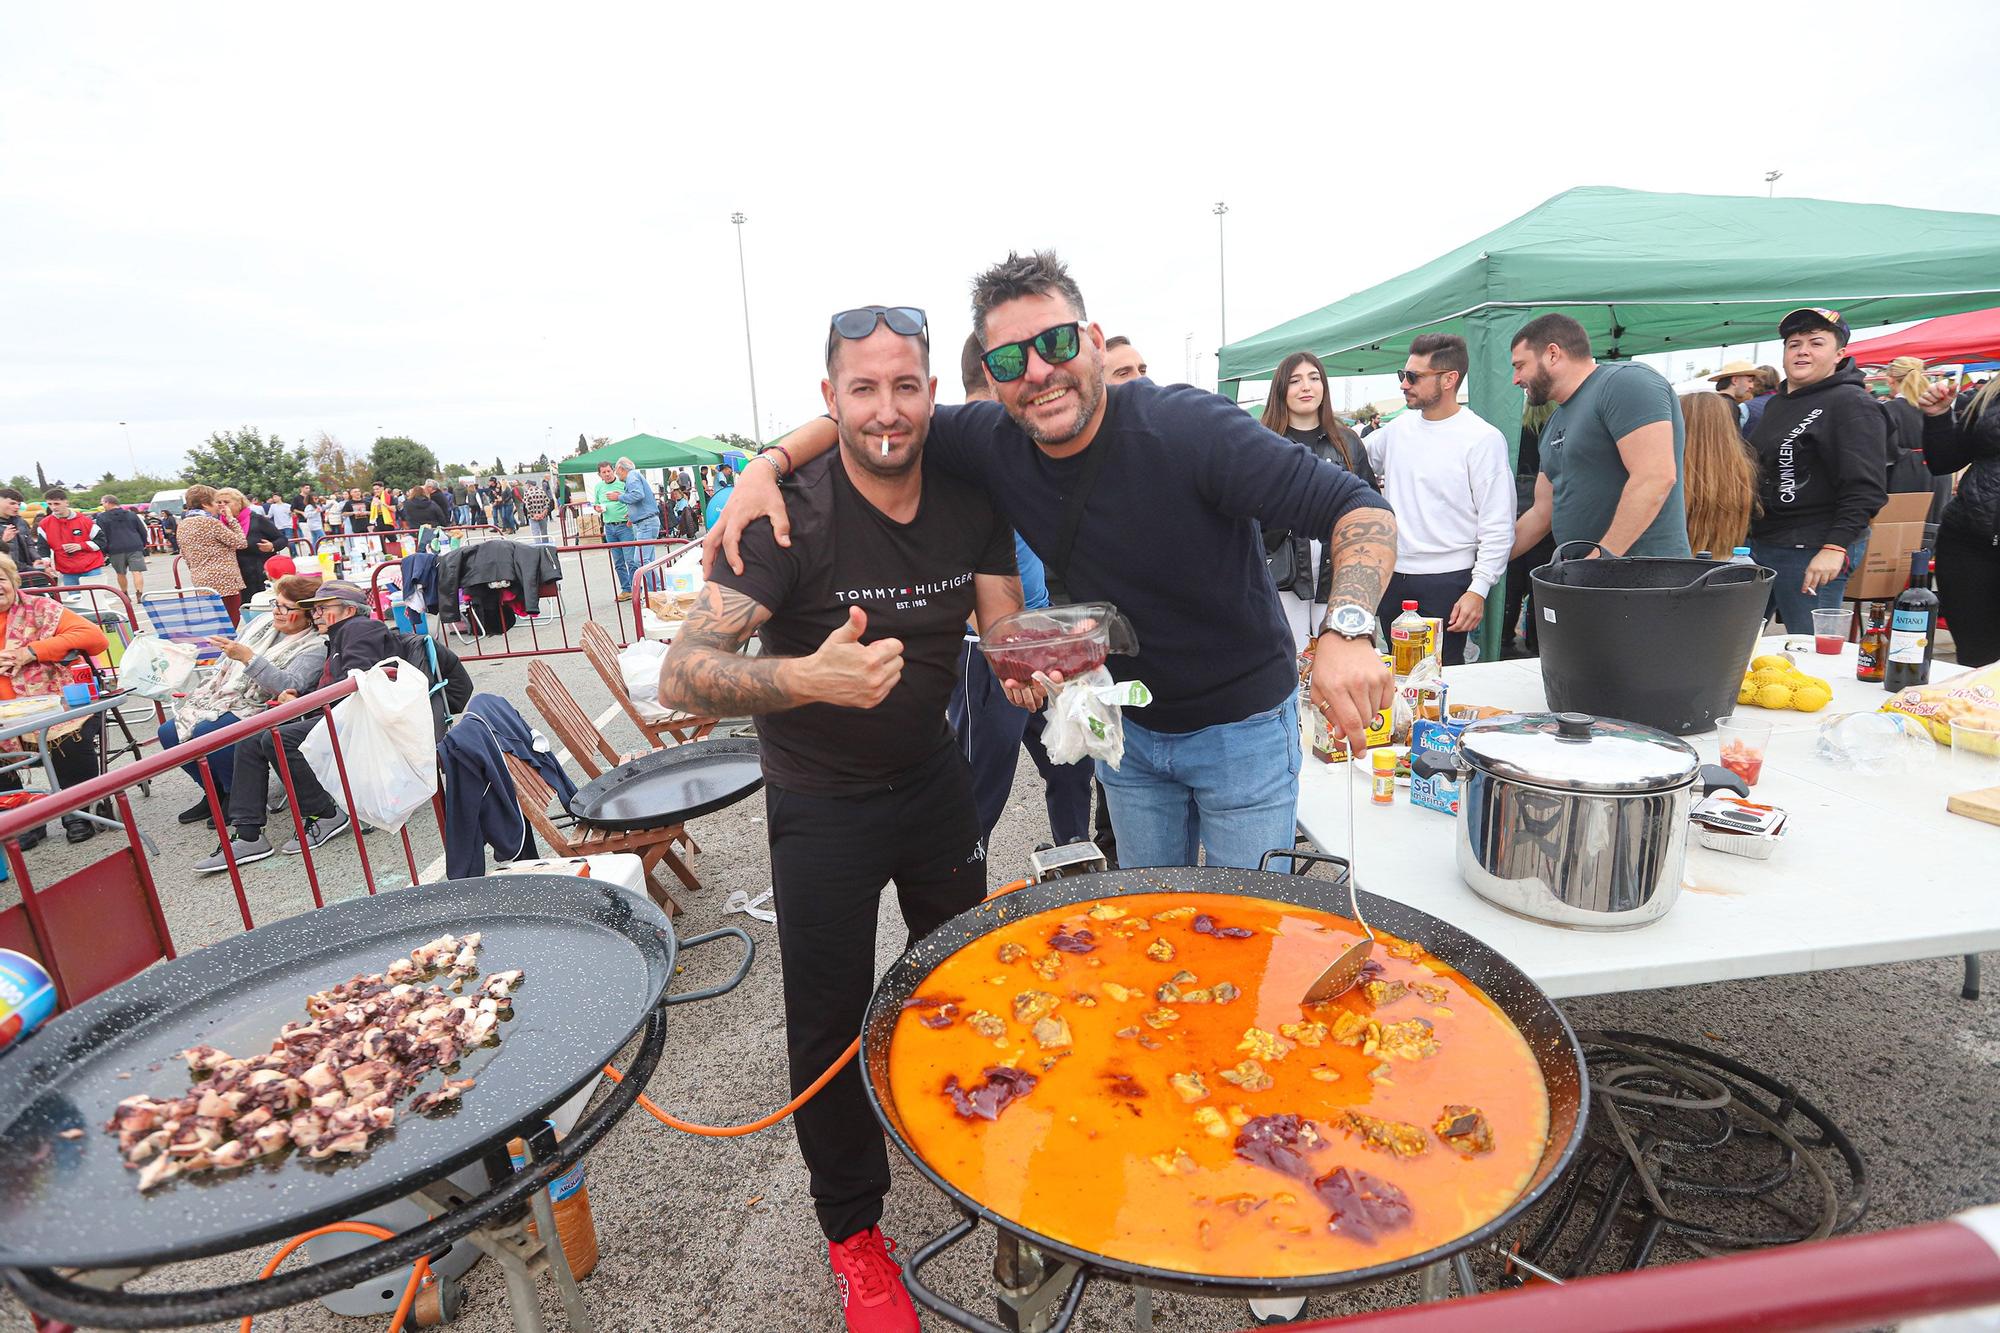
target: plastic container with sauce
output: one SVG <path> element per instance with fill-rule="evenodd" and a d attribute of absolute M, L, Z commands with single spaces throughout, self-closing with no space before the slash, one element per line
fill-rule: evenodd
<path fill-rule="evenodd" d="M 1030 682 L 1037 671 L 1074 678 L 1103 665 L 1108 654 L 1135 655 L 1140 650 L 1134 630 L 1114 605 L 1101 603 L 1083 603 L 1017 612 L 992 624 L 978 643 L 997 679 Z"/>

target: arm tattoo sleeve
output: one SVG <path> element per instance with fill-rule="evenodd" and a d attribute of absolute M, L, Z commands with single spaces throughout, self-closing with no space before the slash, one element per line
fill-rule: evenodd
<path fill-rule="evenodd" d="M 692 714 L 724 717 L 777 712 L 801 704 L 779 681 L 780 668 L 791 659 L 767 657 L 742 658 L 741 649 L 759 626 L 770 618 L 770 611 L 750 597 L 710 581 L 689 613 L 661 669 L 660 694 L 662 702 Z"/>
<path fill-rule="evenodd" d="M 1396 526 L 1393 514 L 1380 508 L 1353 509 L 1336 522 L 1330 540 L 1332 575 L 1329 604 L 1355 603 L 1373 611 L 1381 601 L 1394 568 L 1396 545 Z"/>

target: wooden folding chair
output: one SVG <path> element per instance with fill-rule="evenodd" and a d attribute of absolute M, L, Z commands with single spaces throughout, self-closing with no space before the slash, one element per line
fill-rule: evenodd
<path fill-rule="evenodd" d="M 647 718 L 637 707 L 625 687 L 618 659 L 618 649 L 607 630 L 597 621 L 585 621 L 580 636 L 582 650 L 614 699 L 634 724 L 657 748 L 703 738 L 712 731 L 721 719 L 676 713 L 657 720 Z"/>
<path fill-rule="evenodd" d="M 672 917 L 682 909 L 653 872 L 663 860 L 689 891 L 702 887 L 693 873 L 674 851 L 671 843 L 686 834 L 682 824 L 637 832 L 610 832 L 591 828 L 571 820 L 566 827 L 549 813 L 552 806 L 559 808 L 554 792 L 533 766 L 510 754 L 504 756 L 521 809 L 533 829 L 550 845 L 552 857 L 574 857 L 629 852 L 640 856 L 649 895 Z"/>
<path fill-rule="evenodd" d="M 558 740 L 588 780 L 601 776 L 600 758 L 607 769 L 651 751 L 620 754 L 596 727 L 571 693 L 544 660 L 531 661 L 526 693 Z M 701 848 L 683 828 L 677 839 L 693 854 L 699 854 Z"/>

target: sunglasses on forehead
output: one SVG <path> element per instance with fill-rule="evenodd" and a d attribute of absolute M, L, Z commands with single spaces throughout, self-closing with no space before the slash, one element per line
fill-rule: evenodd
<path fill-rule="evenodd" d="M 892 332 L 901 336 L 922 338 L 928 349 L 927 316 L 921 308 L 868 306 L 838 312 L 832 317 L 827 344 L 827 353 L 830 358 L 835 335 L 850 340 L 860 340 L 871 336 L 880 324 L 886 323 Z"/>
<path fill-rule="evenodd" d="M 995 382 L 1012 382 L 1026 373 L 1028 352 L 1031 347 L 1046 364 L 1053 366 L 1068 362 L 1076 357 L 1082 349 L 1082 321 L 1071 321 L 1045 330 L 1030 338 L 997 346 L 982 353 L 982 360 Z"/>

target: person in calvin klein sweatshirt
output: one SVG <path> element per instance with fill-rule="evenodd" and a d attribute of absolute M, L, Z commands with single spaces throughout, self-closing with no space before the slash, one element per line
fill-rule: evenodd
<path fill-rule="evenodd" d="M 1756 562 L 1775 571 L 1769 611 L 1778 614 L 1788 633 L 1811 633 L 1812 609 L 1840 607 L 1848 575 L 1863 559 L 1871 520 L 1885 502 L 1886 417 L 1865 386 L 1865 377 L 1845 351 L 1851 335 L 1848 323 L 1837 311 L 1811 308 L 1792 311 L 1780 323 L 1786 381 L 1757 422 L 1750 441 L 1758 460 L 1762 513 L 1751 521 L 1750 544 Z"/>

